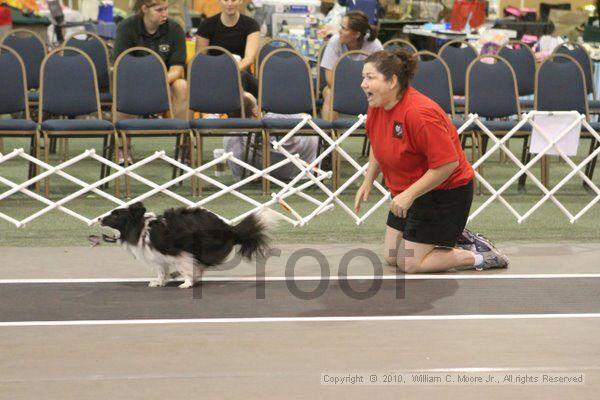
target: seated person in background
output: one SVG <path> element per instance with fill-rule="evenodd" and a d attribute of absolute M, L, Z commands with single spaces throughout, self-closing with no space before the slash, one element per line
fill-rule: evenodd
<path fill-rule="evenodd" d="M 167 70 L 167 78 L 170 88 L 174 117 L 185 119 L 187 104 L 187 82 L 184 73 L 186 57 L 186 45 L 185 34 L 182 27 L 172 19 L 167 18 L 168 0 L 136 0 L 135 6 L 136 14 L 122 21 L 118 24 L 113 54 L 113 63 L 120 54 L 130 48 L 138 46 L 149 48 L 157 53 L 165 63 Z M 116 119 L 124 119 L 129 117 L 120 112 Z M 122 163 L 123 156 L 120 150 L 118 162 Z M 129 162 L 133 161 L 129 153 Z"/>
<path fill-rule="evenodd" d="M 325 76 L 327 85 L 323 91 L 323 105 L 321 114 L 324 119 L 336 119 L 336 114 L 330 115 L 329 110 L 331 106 L 332 96 L 331 90 L 333 78 L 333 69 L 338 59 L 345 53 L 352 50 L 359 50 L 370 54 L 376 51 L 383 50 L 383 46 L 377 38 L 378 28 L 370 25 L 367 15 L 361 11 L 350 11 L 344 15 L 342 19 L 340 32 L 332 37 L 327 44 L 321 60 L 321 67 L 325 68 L 326 72 Z"/>
<path fill-rule="evenodd" d="M 197 51 L 202 51 L 202 49 L 210 45 L 223 47 L 232 53 L 240 57 L 239 68 L 241 72 L 242 84 L 245 91 L 251 93 L 254 97 L 258 97 L 258 86 L 256 80 L 248 71 L 249 68 L 254 62 L 260 46 L 260 28 L 257 22 L 253 19 L 241 13 L 239 9 L 242 4 L 242 0 L 218 0 L 222 11 L 218 14 L 204 20 L 199 24 L 196 41 L 196 47 Z"/>
<path fill-rule="evenodd" d="M 317 154 L 319 140 L 319 136 L 294 136 L 284 144 L 284 148 L 293 155 L 298 154 L 301 160 L 310 163 L 316 158 Z M 232 152 L 235 157 L 243 161 L 247 142 L 247 136 L 231 136 L 224 138 L 223 144 L 225 152 Z M 292 180 L 300 173 L 300 169 L 292 162 L 272 171 L 270 175 L 278 179 L 286 181 Z M 246 118 L 258 118 L 259 114 L 256 98 L 249 93 L 244 93 L 244 106 Z M 250 149 L 247 162 L 257 168 L 262 170 L 262 156 L 260 143 L 255 143 Z M 237 181 L 241 180 L 244 168 L 229 160 L 228 165 L 232 172 L 233 177 Z M 270 158 L 271 166 L 287 158 L 283 154 L 271 149 Z M 299 114 L 283 115 L 279 114 L 267 113 L 264 118 L 303 118 L 305 115 Z M 245 176 L 252 175 L 247 170 Z"/>
<path fill-rule="evenodd" d="M 137 11 L 135 15 L 124 20 L 118 25 L 113 54 L 113 62 L 123 52 L 129 48 L 139 46 L 148 48 L 156 52 L 163 60 L 167 68 L 167 77 L 171 92 L 171 97 L 173 105 L 174 117 L 179 118 L 186 118 L 187 96 L 187 83 L 184 77 L 186 54 L 186 48 L 185 33 L 179 24 L 173 20 L 167 18 L 168 0 L 136 0 L 135 8 Z"/>

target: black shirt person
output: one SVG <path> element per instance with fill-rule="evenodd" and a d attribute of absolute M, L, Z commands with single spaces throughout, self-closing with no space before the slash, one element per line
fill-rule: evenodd
<path fill-rule="evenodd" d="M 258 96 L 258 88 L 255 78 L 246 70 L 253 64 L 259 49 L 260 43 L 260 28 L 255 20 L 247 16 L 240 13 L 239 8 L 242 4 L 242 0 L 218 0 L 222 10 L 222 12 L 201 22 L 198 28 L 196 43 L 196 47 L 197 51 L 201 51 L 205 47 L 214 45 L 223 47 L 235 55 L 239 56 L 239 68 L 242 73 L 242 83 L 245 90 L 251 93 L 256 97 Z"/>

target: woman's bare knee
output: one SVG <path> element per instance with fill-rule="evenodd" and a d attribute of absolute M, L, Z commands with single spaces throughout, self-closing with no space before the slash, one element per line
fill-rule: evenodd
<path fill-rule="evenodd" d="M 391 257 L 387 255 L 385 255 L 384 258 L 385 261 L 388 266 L 397 266 L 397 262 L 395 257 Z"/>
<path fill-rule="evenodd" d="M 171 86 L 172 94 L 177 97 L 180 98 L 185 98 L 187 94 L 187 81 L 183 79 L 178 79 L 172 83 Z"/>

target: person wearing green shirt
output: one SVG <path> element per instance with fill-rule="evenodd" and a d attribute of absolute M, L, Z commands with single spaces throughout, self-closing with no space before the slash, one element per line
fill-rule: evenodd
<path fill-rule="evenodd" d="M 187 103 L 187 83 L 185 79 L 186 45 L 185 33 L 178 23 L 167 17 L 168 0 L 136 0 L 135 9 L 137 10 L 136 14 L 122 21 L 118 26 L 114 49 L 114 60 L 124 51 L 135 46 L 146 47 L 157 52 L 167 66 L 167 77 L 171 90 L 171 96 L 173 104 L 174 118 L 185 118 Z"/>
<path fill-rule="evenodd" d="M 123 20 L 117 27 L 117 31 L 113 53 L 114 62 L 121 53 L 130 48 L 138 46 L 149 48 L 157 53 L 165 63 L 173 108 L 173 117 L 185 119 L 187 106 L 187 82 L 185 78 L 186 48 L 186 40 L 184 30 L 177 22 L 167 17 L 168 5 L 168 0 L 136 0 L 135 6 L 136 14 Z M 129 117 L 119 112 L 117 119 L 121 120 Z M 124 156 L 119 149 L 119 163 L 123 163 Z M 131 152 L 128 156 L 129 163 L 133 162 Z"/>

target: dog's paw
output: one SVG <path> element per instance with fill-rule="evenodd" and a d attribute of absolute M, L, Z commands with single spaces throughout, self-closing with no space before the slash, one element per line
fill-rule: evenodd
<path fill-rule="evenodd" d="M 193 287 L 194 283 L 190 281 L 185 281 L 177 287 L 184 289 Z"/>
<path fill-rule="evenodd" d="M 148 287 L 164 287 L 166 284 L 166 282 L 164 282 L 156 280 L 153 280 L 149 282 Z"/>

